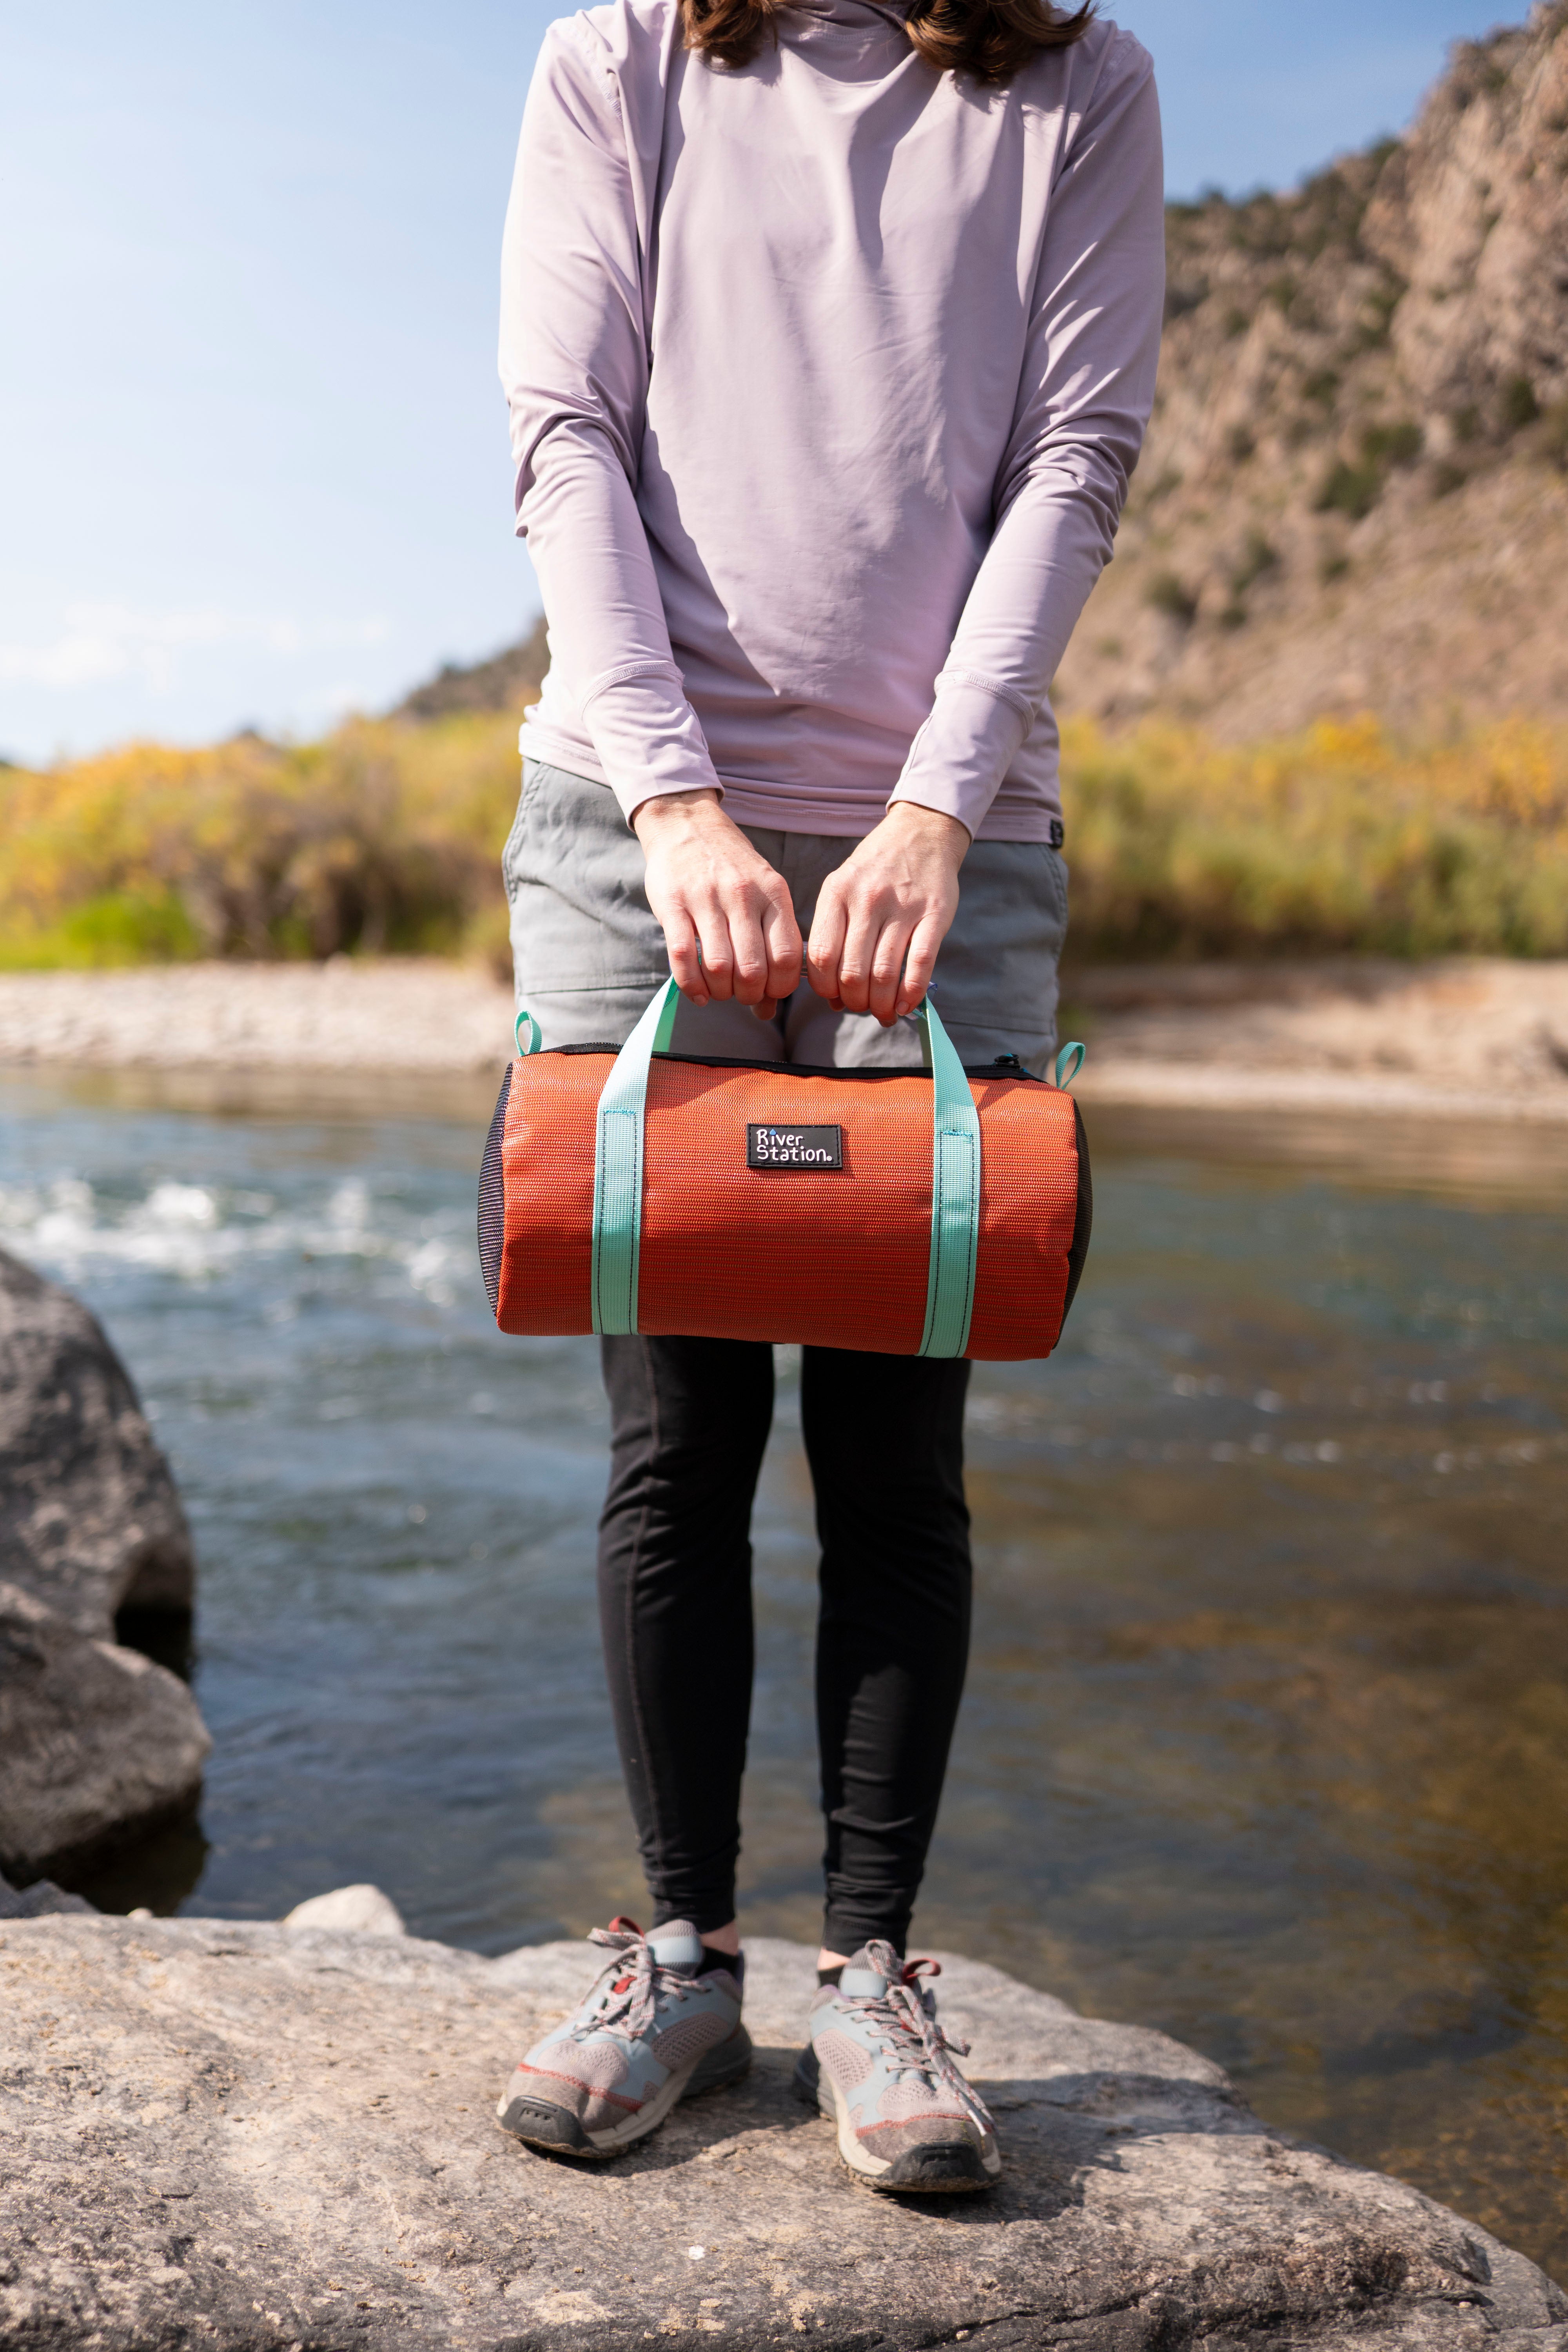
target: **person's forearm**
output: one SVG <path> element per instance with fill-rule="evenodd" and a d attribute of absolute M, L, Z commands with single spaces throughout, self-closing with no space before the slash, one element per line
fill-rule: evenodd
<path fill-rule="evenodd" d="M 552 432 L 535 452 L 519 513 L 549 614 L 552 656 L 579 712 L 605 776 L 628 819 L 647 797 L 699 790 L 721 794 L 706 741 L 672 656 L 665 616 L 640 516 L 628 481 L 602 431 L 575 425 Z"/>
<path fill-rule="evenodd" d="M 635 488 L 646 412 L 647 356 L 642 312 L 641 234 L 624 120 L 605 72 L 601 34 L 582 16 L 554 25 L 547 34 L 530 92 L 503 243 L 500 365 L 510 417 L 517 530 L 529 545 L 549 617 L 552 677 L 575 709 L 627 817 L 648 794 L 720 786 L 676 663 Z"/>
<path fill-rule="evenodd" d="M 1089 479 L 1067 479 L 1047 468 L 1026 484 L 1003 520 L 976 578 L 944 669 L 937 680 L 931 713 L 913 742 L 889 806 L 909 802 L 946 814 L 973 835 L 1028 735 L 1089 593 L 1110 554 L 1121 486 L 1093 481 L 1103 462 L 1082 469 Z"/>
<path fill-rule="evenodd" d="M 893 797 L 950 814 L 975 834 L 1031 730 L 1086 601 L 1113 550 L 1115 533 L 1153 401 L 1165 280 L 1163 163 L 1157 97 L 1144 58 L 1097 89 L 1076 132 L 1053 194 L 1035 291 L 1017 416 L 995 486 L 996 528 L 974 580 L 935 691 L 931 715 L 916 738 Z"/>

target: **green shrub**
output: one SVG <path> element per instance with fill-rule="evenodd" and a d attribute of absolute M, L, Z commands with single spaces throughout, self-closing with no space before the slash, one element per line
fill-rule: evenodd
<path fill-rule="evenodd" d="M 1383 469 L 1374 463 L 1352 464 L 1342 458 L 1334 462 L 1322 479 L 1314 500 L 1315 510 L 1321 512 L 1339 511 L 1356 522 L 1363 519 L 1376 504 L 1384 486 Z"/>
<path fill-rule="evenodd" d="M 1152 580 L 1145 592 L 1145 601 L 1153 609 L 1187 626 L 1194 619 L 1198 607 L 1198 596 L 1172 571 L 1163 571 Z"/>
<path fill-rule="evenodd" d="M 1253 527 L 1248 532 L 1243 555 L 1230 581 L 1233 596 L 1240 599 L 1261 578 L 1279 568 L 1280 559 L 1277 550 L 1259 529 Z"/>
<path fill-rule="evenodd" d="M 1246 747 L 1223 747 L 1195 731 L 1152 723 L 1117 740 L 1082 720 L 1064 727 L 1063 775 L 1073 908 L 1069 950 L 1075 959 L 1294 954 L 1362 950 L 1412 956 L 1454 952 L 1553 956 L 1568 952 L 1568 730 L 1512 720 L 1440 745 L 1402 744 L 1369 719 L 1318 726 L 1291 739 Z"/>
<path fill-rule="evenodd" d="M 50 924 L 30 924 L 21 913 L 0 942 L 0 969 L 48 968 L 98 969 L 189 960 L 200 954 L 202 942 L 180 898 L 171 892 L 129 890 L 103 892 L 68 909 Z"/>
<path fill-rule="evenodd" d="M 1528 377 L 1521 374 L 1513 377 L 1503 386 L 1500 397 L 1500 415 L 1504 432 L 1510 434 L 1522 430 L 1534 423 L 1541 414 L 1540 405 L 1532 384 Z"/>
<path fill-rule="evenodd" d="M 6 962 L 100 964 L 206 955 L 259 957 L 453 950 L 500 890 L 497 866 L 517 795 L 516 714 L 452 719 L 420 727 L 356 721 L 318 744 L 285 750 L 247 738 L 198 752 L 142 744 L 42 775 L 16 770 L 0 776 L 0 932 Z"/>
<path fill-rule="evenodd" d="M 1384 467 L 1406 467 L 1414 464 L 1422 453 L 1425 438 L 1422 427 L 1412 419 L 1370 425 L 1362 436 L 1363 458 L 1369 464 Z"/>
<path fill-rule="evenodd" d="M 1568 472 L 1568 400 L 1554 404 L 1544 413 L 1542 421 L 1540 443 L 1542 455 L 1560 470 Z"/>

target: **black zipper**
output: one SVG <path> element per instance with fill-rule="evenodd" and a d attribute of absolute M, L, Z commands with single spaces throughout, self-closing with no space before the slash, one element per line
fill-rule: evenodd
<path fill-rule="evenodd" d="M 930 1075 L 918 1066 L 896 1069 L 858 1069 L 664 1052 L 652 1058 L 698 1066 L 765 1073 L 784 1076 L 816 1076 L 851 1080 L 877 1080 Z M 998 1055 L 987 1066 L 963 1066 L 970 1078 L 1005 1077 L 1040 1085 L 1047 1084 L 1026 1069 L 1017 1055 Z M 616 1055 L 621 1048 L 608 1043 L 571 1045 L 547 1049 L 527 1058 L 537 1059 L 553 1054 Z"/>

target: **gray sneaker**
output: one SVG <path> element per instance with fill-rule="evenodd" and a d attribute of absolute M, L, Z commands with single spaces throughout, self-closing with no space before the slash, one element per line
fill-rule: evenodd
<path fill-rule="evenodd" d="M 501 2126 L 533 2148 L 589 2158 L 610 2158 L 656 2130 L 679 2101 L 739 2080 L 751 2064 L 752 2042 L 741 2020 L 742 1985 L 736 1974 L 711 1965 L 696 1930 L 686 1922 L 670 1923 L 644 1937 L 634 1922 L 618 1917 L 607 1930 L 593 1930 L 589 1940 L 615 1955 L 572 2018 L 550 2032 L 520 2061 L 497 2107 Z"/>
<path fill-rule="evenodd" d="M 937 2021 L 934 1996 L 919 1980 L 940 1973 L 939 1964 L 926 1958 L 904 1964 L 888 1943 L 875 1940 L 850 1958 L 837 1987 L 823 1987 L 811 2011 L 811 2039 L 795 2069 L 796 2089 L 837 2124 L 839 2154 L 847 2169 L 872 2189 L 900 2193 L 961 2194 L 988 2189 L 1003 2169 L 994 2125 L 984 2103 L 956 2065 L 954 2053 L 967 2055 L 968 2044 L 949 2037 Z"/>

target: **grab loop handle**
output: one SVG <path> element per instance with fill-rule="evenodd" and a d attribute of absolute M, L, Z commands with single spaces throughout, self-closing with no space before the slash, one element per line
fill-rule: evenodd
<path fill-rule="evenodd" d="M 967 1349 L 974 1293 L 978 1249 L 982 1162 L 980 1125 L 970 1085 L 958 1055 L 928 996 L 918 1008 L 923 1055 L 933 1081 L 933 1144 L 931 1232 L 926 1312 L 920 1355 L 960 1359 Z"/>
<path fill-rule="evenodd" d="M 542 1046 L 542 1034 L 540 1025 L 532 1013 L 524 1009 L 518 1012 L 514 1024 L 514 1032 L 519 1057 L 527 1058 L 540 1051 Z M 524 1043 L 524 1024 L 527 1024 L 528 1042 Z"/>
<path fill-rule="evenodd" d="M 1063 1047 L 1057 1059 L 1055 1069 L 1055 1082 L 1058 1089 L 1068 1089 L 1086 1058 L 1086 1047 L 1081 1042 L 1072 1041 Z"/>
<path fill-rule="evenodd" d="M 596 1121 L 591 1291 L 593 1328 L 605 1335 L 629 1335 L 637 1329 L 637 1297 L 642 1212 L 647 1087 L 652 1056 L 668 1049 L 680 995 L 673 976 L 656 994 L 621 1050 L 600 1094 Z M 968 1345 L 978 1249 L 981 1177 L 981 1131 L 968 1077 L 930 1001 L 919 1008 L 923 1053 L 933 1081 L 932 1207 L 928 1297 L 920 1354 L 960 1358 Z"/>
<path fill-rule="evenodd" d="M 647 1078 L 652 1055 L 668 1049 L 679 998 L 673 976 L 653 998 L 621 1050 L 601 1092 L 596 1122 L 591 1285 L 592 1320 L 595 1332 L 619 1337 L 636 1332 L 643 1184 L 644 1135 Z"/>

